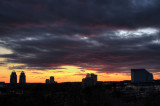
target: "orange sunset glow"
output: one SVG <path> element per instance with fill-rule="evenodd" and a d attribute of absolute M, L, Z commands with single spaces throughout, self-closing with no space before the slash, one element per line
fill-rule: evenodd
<path fill-rule="evenodd" d="M 43 83 L 46 81 L 44 80 L 50 77 L 50 76 L 54 76 L 56 81 L 59 83 L 64 82 L 81 82 L 83 77 L 85 77 L 87 73 L 93 73 L 98 75 L 98 81 L 116 81 L 131 80 L 131 77 L 129 72 L 128 74 L 122 73 L 100 73 L 96 71 L 86 70 L 78 69 L 81 67 L 69 66 L 64 66 L 60 67 L 65 69 L 48 70 L 43 70 L 45 71 L 39 70 L 33 70 L 25 69 L 27 70 L 17 69 L 13 71 L 16 71 L 18 78 L 19 76 L 21 71 L 25 71 L 27 78 L 27 83 Z M 0 81 L 6 81 L 4 82 L 9 83 L 10 77 L 10 75 L 13 70 L 6 69 L 5 67 L 1 67 L 1 76 Z M 158 79 L 159 75 L 155 73 L 154 75 L 154 79 Z"/>
<path fill-rule="evenodd" d="M 94 73 L 98 75 L 98 81 L 114 81 L 131 80 L 130 75 L 125 74 L 121 73 L 99 73 L 95 71 L 87 70 L 77 69 L 80 67 L 70 66 L 63 66 L 61 67 L 66 69 L 47 70 L 43 71 L 37 70 L 25 70 L 25 71 L 27 78 L 27 83 L 44 83 L 45 79 L 50 78 L 48 77 L 53 76 L 55 77 L 55 81 L 60 82 L 58 83 L 65 82 L 81 82 L 83 77 L 85 77 L 87 73 Z M 10 73 L 11 75 L 12 70 L 5 69 L 4 67 L 0 69 L 4 71 L 1 71 L 1 76 L 0 81 L 6 81 L 4 82 L 9 83 L 10 77 Z M 18 70 L 15 70 L 17 74 L 18 77 L 19 75 L 22 70 L 20 69 L 16 69 Z"/>
<path fill-rule="evenodd" d="M 102 72 L 94 70 L 82 68 L 80 67 L 69 65 L 71 66 L 62 66 L 58 68 L 60 69 L 47 69 L 43 70 L 29 69 L 10 69 L 10 67 L 15 67 L 24 64 L 18 64 L 10 63 L 8 64 L 2 65 L 0 69 L 1 70 L 0 72 L 1 78 L 0 76 L 0 81 L 3 82 L 9 83 L 10 79 L 10 75 L 13 70 L 16 71 L 18 78 L 19 76 L 21 71 L 24 71 L 26 73 L 27 79 L 27 83 L 43 83 L 46 81 L 44 80 L 50 77 L 50 76 L 54 76 L 56 81 L 59 83 L 64 82 L 81 82 L 84 77 L 85 77 L 87 73 L 93 73 L 98 75 L 98 81 L 116 81 L 131 80 L 130 71 L 129 69 L 127 73 L 117 73 L 119 72 L 112 73 L 112 70 L 108 72 Z M 0 48 L 2 52 L 0 54 L 11 54 L 12 52 L 11 50 L 4 48 Z M 155 72 L 154 74 L 153 72 L 154 78 L 154 79 L 158 79 L 160 74 L 159 72 Z M 5 61 L 7 59 L 3 58 L 1 58 L 0 57 L 1 61 Z"/>
<path fill-rule="evenodd" d="M 158 17 L 159 11 L 155 11 L 159 5 L 156 3 L 146 0 L 139 1 L 137 0 L 118 1 L 106 0 L 65 0 L 45 0 L 39 1 L 33 0 L 29 1 L 25 0 L 2 0 L 0 3 L 0 46 L 0 81 L 9 83 L 10 79 L 10 75 L 13 70 L 19 75 L 21 71 L 25 71 L 27 83 L 44 83 L 47 78 L 54 76 L 56 82 L 81 82 L 87 73 L 93 73 L 98 75 L 98 81 L 116 81 L 131 80 L 131 69 L 145 69 L 154 75 L 154 79 L 159 79 L 160 65 L 159 66 L 160 55 L 160 40 L 159 15 Z M 147 7 L 151 6 L 151 8 Z"/>

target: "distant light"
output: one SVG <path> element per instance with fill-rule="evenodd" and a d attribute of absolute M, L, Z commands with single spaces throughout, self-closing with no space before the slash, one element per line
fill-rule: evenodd
<path fill-rule="evenodd" d="M 115 87 L 119 89 L 120 88 L 122 87 Z"/>

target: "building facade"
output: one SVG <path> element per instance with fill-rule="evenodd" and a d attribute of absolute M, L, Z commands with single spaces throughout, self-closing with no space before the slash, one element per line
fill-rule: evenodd
<path fill-rule="evenodd" d="M 26 82 L 26 76 L 24 72 L 22 71 L 19 78 L 19 83 L 21 84 L 25 84 Z"/>
<path fill-rule="evenodd" d="M 15 71 L 13 71 L 10 76 L 10 84 L 17 84 L 17 76 Z"/>
<path fill-rule="evenodd" d="M 54 83 L 54 77 L 52 75 L 50 78 L 50 83 Z"/>
<path fill-rule="evenodd" d="M 134 83 L 148 82 L 153 82 L 153 74 L 144 69 L 131 69 L 131 82 Z"/>
<path fill-rule="evenodd" d="M 82 86 L 85 87 L 91 87 L 96 85 L 97 81 L 97 75 L 93 74 L 94 73 L 90 74 L 88 73 L 85 78 L 82 79 Z"/>
<path fill-rule="evenodd" d="M 45 81 L 46 84 L 49 84 L 50 82 L 49 78 L 48 80 L 47 78 Z"/>

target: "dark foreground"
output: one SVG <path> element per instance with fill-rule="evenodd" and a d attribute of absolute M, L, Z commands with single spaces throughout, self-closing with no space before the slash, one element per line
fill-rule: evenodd
<path fill-rule="evenodd" d="M 59 84 L 52 84 L 48 85 L 44 84 L 30 84 L 13 86 L 9 85 L 9 84 L 4 87 L 0 87 L 0 106 L 160 106 L 160 94 L 159 90 L 155 89 L 155 87 L 151 86 L 151 88 L 144 88 L 144 87 L 136 89 L 132 87 L 128 87 L 128 88 L 123 84 L 112 83 L 106 84 L 100 83 L 95 86 L 96 87 L 87 88 L 83 88 L 80 83 L 61 83 Z"/>

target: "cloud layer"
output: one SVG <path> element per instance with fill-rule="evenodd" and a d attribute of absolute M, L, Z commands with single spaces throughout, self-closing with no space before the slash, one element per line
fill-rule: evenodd
<path fill-rule="evenodd" d="M 0 46 L 4 47 L 11 50 L 12 54 L 1 54 L 0 57 L 7 59 L 1 63 L 17 63 L 24 64 L 23 66 L 15 67 L 10 67 L 10 69 L 18 68 L 22 69 L 23 68 L 38 69 L 42 70 L 49 69 L 56 69 L 64 65 L 71 65 L 80 67 L 83 69 L 89 69 L 101 72 L 129 72 L 129 69 L 134 68 L 147 68 L 154 72 L 158 72 L 160 67 L 159 64 L 160 44 L 159 37 L 160 17 L 159 13 L 160 9 L 160 1 L 156 0 L 107 0 L 13 0 L 2 0 L 0 3 Z"/>

